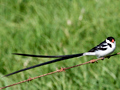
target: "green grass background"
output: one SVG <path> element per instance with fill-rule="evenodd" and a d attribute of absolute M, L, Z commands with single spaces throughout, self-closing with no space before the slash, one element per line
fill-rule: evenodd
<path fill-rule="evenodd" d="M 0 87 L 15 83 L 30 78 L 28 77 L 33 77 L 54 71 L 57 69 L 55 68 L 67 67 L 79 64 L 90 60 L 97 57 L 91 56 L 86 56 L 82 57 L 59 62 L 39 67 L 26 71 L 7 77 L 2 78 L 2 76 L 10 73 L 17 70 L 37 64 L 51 60 L 52 59 L 35 58 L 25 57 L 12 55 L 12 53 L 27 53 L 31 54 L 54 55 L 63 55 L 79 53 L 85 52 L 89 50 L 94 46 L 98 44 L 108 37 L 108 36 L 112 36 L 116 39 L 117 47 L 114 53 L 116 52 L 120 52 L 119 46 L 120 46 L 120 0 L 0 0 L 0 77 Z M 79 67 L 66 70 L 66 72 L 58 73 L 40 78 L 32 81 L 11 87 L 4 90 L 120 90 L 120 64 L 119 55 L 106 59 L 97 63 L 84 65 Z"/>

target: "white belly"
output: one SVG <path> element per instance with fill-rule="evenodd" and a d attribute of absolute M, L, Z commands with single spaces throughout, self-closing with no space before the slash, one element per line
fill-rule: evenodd
<path fill-rule="evenodd" d="M 115 47 L 111 48 L 110 47 L 106 49 L 108 50 L 101 51 L 103 50 L 96 51 L 96 56 L 99 57 L 103 57 L 108 55 L 112 53 L 115 49 Z"/>

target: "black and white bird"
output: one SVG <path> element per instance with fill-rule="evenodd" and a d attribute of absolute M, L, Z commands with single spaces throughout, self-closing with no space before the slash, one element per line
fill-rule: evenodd
<path fill-rule="evenodd" d="M 102 42 L 98 45 L 94 47 L 90 50 L 88 52 L 76 54 L 66 55 L 52 56 L 38 55 L 24 54 L 17 53 L 13 53 L 13 54 L 18 55 L 27 56 L 34 57 L 49 58 L 59 58 L 51 61 L 50 61 L 42 63 L 29 67 L 22 69 L 6 75 L 4 76 L 9 76 L 23 71 L 33 68 L 41 66 L 52 63 L 59 61 L 60 61 L 76 57 L 79 57 L 89 55 L 97 56 L 99 58 L 100 57 L 104 57 L 110 54 L 114 51 L 116 47 L 116 43 L 114 38 L 112 37 L 107 37 L 107 39 Z"/>

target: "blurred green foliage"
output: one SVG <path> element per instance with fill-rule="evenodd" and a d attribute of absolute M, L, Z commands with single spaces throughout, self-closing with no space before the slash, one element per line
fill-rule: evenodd
<path fill-rule="evenodd" d="M 95 46 L 104 40 L 109 36 L 113 36 L 116 39 L 117 45 L 115 52 L 120 52 L 119 46 L 120 44 L 119 40 L 120 32 L 120 0 L 31 0 L 0 0 L 0 67 L 1 65 L 0 72 L 0 87 L 15 83 L 30 78 L 28 77 L 33 77 L 47 73 L 56 70 L 56 68 L 73 66 L 74 65 L 82 63 L 97 57 L 91 56 L 87 56 L 68 60 L 59 62 L 52 64 L 47 65 L 33 69 L 11 76 L 2 78 L 2 76 L 17 70 L 37 64 L 50 60 L 51 59 L 35 58 L 16 56 L 12 55 L 12 53 L 27 53 L 31 54 L 54 55 L 63 55 L 79 53 L 85 52 L 89 50 L 94 46 Z M 30 82 L 11 87 L 5 90 L 27 90 L 25 89 L 34 90 L 120 90 L 120 64 L 119 55 L 115 56 L 103 61 L 99 61 L 99 63 L 90 64 L 68 70 L 66 72 L 54 74 L 37 79 Z"/>

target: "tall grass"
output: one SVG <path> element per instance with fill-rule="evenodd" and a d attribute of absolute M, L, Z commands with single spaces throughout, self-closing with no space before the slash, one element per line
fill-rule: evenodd
<path fill-rule="evenodd" d="M 120 52 L 119 46 L 120 44 L 119 39 L 120 33 L 120 4 L 119 0 L 61 0 L 57 1 L 53 0 L 36 0 L 32 1 L 28 0 L 1 0 L 0 3 L 0 67 L 1 65 L 0 71 L 0 75 L 2 76 L 17 70 L 37 64 L 50 60 L 50 59 L 35 58 L 16 56 L 12 55 L 12 53 L 27 53 L 32 54 L 55 55 L 61 55 L 79 53 L 85 52 L 89 50 L 94 46 L 98 44 L 109 36 L 113 36 L 116 39 L 117 45 L 115 52 Z M 27 90 L 25 89 L 34 90 L 93 90 L 120 90 L 120 64 L 119 55 L 116 56 L 105 60 L 98 63 L 86 65 L 68 70 L 64 73 L 60 73 L 40 78 L 27 83 L 26 83 L 9 88 L 5 90 Z M 0 77 L 0 87 L 8 85 L 26 79 L 40 75 L 56 70 L 56 68 L 72 66 L 87 61 L 97 57 L 90 56 L 82 57 L 59 62 L 53 64 L 47 65 L 33 69 L 5 78 Z"/>

